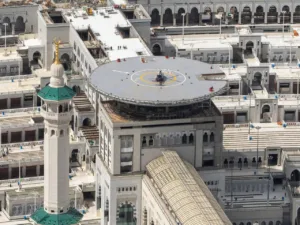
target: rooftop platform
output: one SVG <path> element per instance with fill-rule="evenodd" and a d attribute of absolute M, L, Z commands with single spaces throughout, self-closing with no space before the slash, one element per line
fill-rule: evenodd
<path fill-rule="evenodd" d="M 120 11 L 111 7 L 103 7 L 93 11 L 93 15 L 87 15 L 86 11 L 82 9 L 68 10 L 64 10 L 64 16 L 66 20 L 70 22 L 77 31 L 82 31 L 90 29 L 93 33 L 102 46 L 107 56 L 111 60 L 115 60 L 119 58 L 123 58 L 134 57 L 141 55 L 152 55 L 148 48 L 142 40 L 142 39 L 136 36 L 137 35 L 130 34 L 132 27 L 131 23 L 128 21 Z"/>
<path fill-rule="evenodd" d="M 35 125 L 33 124 L 43 123 L 43 118 L 34 112 L 17 112 L 14 114 L 12 114 L 8 116 L 0 116 L 0 123 L 2 128 L 11 127 L 27 127 Z"/>
<path fill-rule="evenodd" d="M 21 76 L 20 75 L 21 81 L 19 84 L 19 77 L 17 76 L 15 76 L 11 79 L 4 79 L 5 77 L 2 79 L 0 77 L 1 82 L 0 83 L 0 96 L 3 95 L 15 94 L 22 93 L 35 93 L 36 91 L 36 87 L 38 87 L 40 83 L 39 79 L 35 77 L 27 78 L 25 78 Z"/>
<path fill-rule="evenodd" d="M 79 128 L 82 133 L 83 133 L 83 137 L 87 138 L 85 139 L 89 141 L 99 140 L 99 131 L 97 127 L 95 126 L 92 126 L 88 127 L 81 127 Z"/>
<path fill-rule="evenodd" d="M 89 78 L 89 83 L 100 93 L 109 98 L 122 102 L 136 105 L 155 106 L 171 106 L 186 105 L 204 101 L 209 99 L 216 95 L 221 94 L 227 90 L 227 86 L 225 81 L 208 80 L 200 79 L 205 75 L 224 74 L 217 66 L 211 67 L 211 65 L 198 61 L 181 58 L 153 57 L 135 57 L 130 58 L 125 61 L 114 61 L 101 66 L 96 69 Z M 161 81 L 157 79 L 160 75 Z"/>

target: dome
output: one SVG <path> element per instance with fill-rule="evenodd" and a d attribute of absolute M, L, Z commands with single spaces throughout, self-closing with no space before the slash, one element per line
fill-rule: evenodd
<path fill-rule="evenodd" d="M 64 86 L 64 78 L 63 80 L 64 69 L 62 65 L 63 64 L 55 64 L 55 63 L 51 65 L 51 71 L 50 86 L 53 87 L 60 87 Z"/>

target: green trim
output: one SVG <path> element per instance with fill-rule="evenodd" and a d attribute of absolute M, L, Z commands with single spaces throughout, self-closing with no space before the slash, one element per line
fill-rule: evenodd
<path fill-rule="evenodd" d="M 69 225 L 76 224 L 82 219 L 83 215 L 75 209 L 71 207 L 67 213 L 59 214 L 50 214 L 45 211 L 44 208 L 40 208 L 34 212 L 31 216 L 31 217 L 37 224 L 44 225 Z"/>
<path fill-rule="evenodd" d="M 38 92 L 38 96 L 45 100 L 49 100 L 56 101 L 72 99 L 76 94 L 75 93 L 71 88 L 67 86 L 56 88 L 51 87 L 48 85 L 43 88 Z"/>

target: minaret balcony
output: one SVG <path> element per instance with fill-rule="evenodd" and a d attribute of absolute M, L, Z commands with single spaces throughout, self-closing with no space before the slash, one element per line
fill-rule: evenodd
<path fill-rule="evenodd" d="M 72 111 L 70 106 L 68 110 L 69 111 L 59 112 L 55 112 L 47 110 L 47 108 L 45 105 L 41 107 L 41 114 L 44 118 L 46 120 L 56 121 L 69 123 L 71 121 Z"/>

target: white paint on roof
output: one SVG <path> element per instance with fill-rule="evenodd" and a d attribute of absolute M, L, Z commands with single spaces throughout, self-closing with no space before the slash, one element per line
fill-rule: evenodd
<path fill-rule="evenodd" d="M 76 10 L 74 13 L 66 14 L 65 15 L 68 21 L 69 20 L 76 30 L 85 30 L 89 27 L 93 32 L 98 40 L 102 42 L 105 47 L 107 47 L 106 53 L 108 54 L 110 60 L 115 60 L 119 58 L 123 58 L 134 57 L 140 55 L 151 55 L 151 53 L 148 49 L 144 43 L 139 37 L 135 38 L 123 38 L 119 31 L 116 28 L 117 26 L 130 28 L 132 26 L 130 22 L 122 15 L 120 11 L 112 8 L 113 7 L 108 8 L 99 8 L 98 10 L 94 10 L 94 16 L 88 16 L 84 10 Z M 117 46 L 121 46 L 120 48 Z"/>

